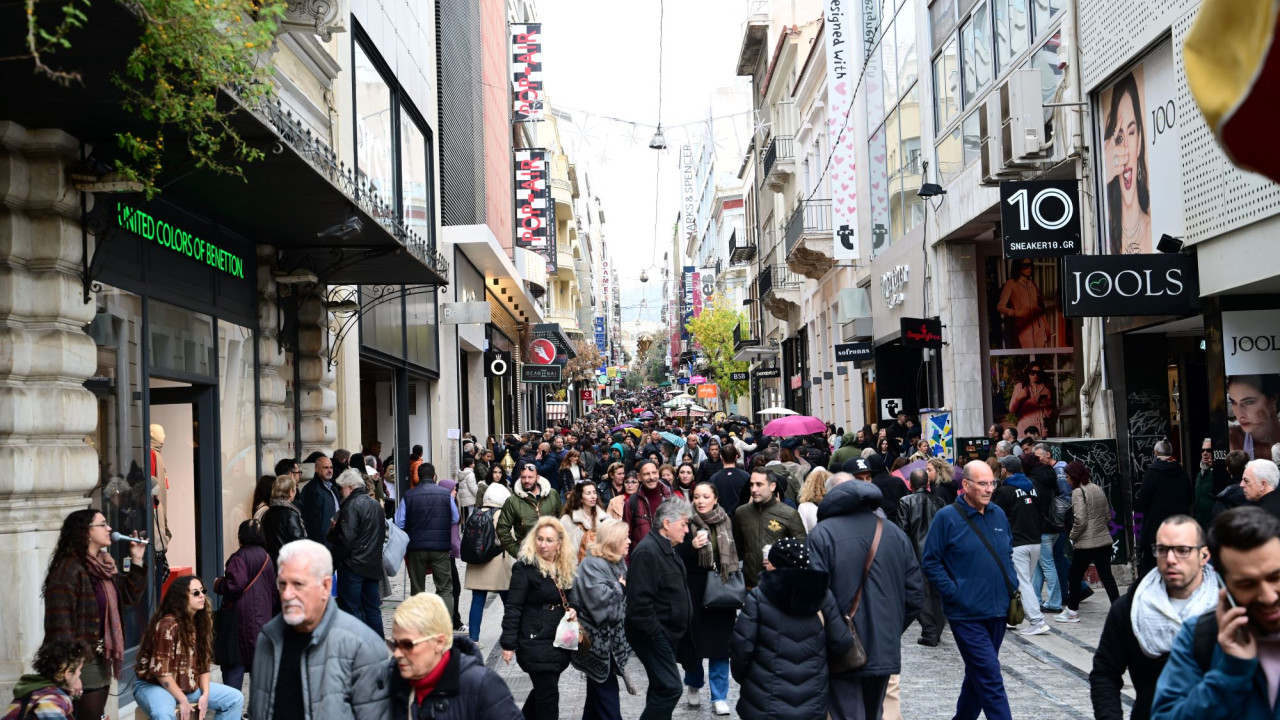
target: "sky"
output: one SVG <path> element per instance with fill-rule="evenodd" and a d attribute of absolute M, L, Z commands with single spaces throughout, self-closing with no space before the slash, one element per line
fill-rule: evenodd
<path fill-rule="evenodd" d="M 711 94 L 716 88 L 746 82 L 734 74 L 748 5 L 747 0 L 641 0 L 626 3 L 594 0 L 537 0 L 537 13 L 543 25 L 545 87 L 552 107 L 571 113 L 573 123 L 560 122 L 562 140 L 578 168 L 580 187 L 584 168 L 590 176 L 593 193 L 600 197 L 606 218 L 605 237 L 614 267 L 620 271 L 622 322 L 658 321 L 661 302 L 663 253 L 669 250 L 679 207 L 679 150 L 687 135 L 701 136 L 700 124 L 708 115 Z M 669 149 L 659 152 L 647 148 L 659 118 L 658 77 L 660 1 L 663 9 L 661 118 Z M 639 282 L 640 270 L 648 271 L 648 283 Z M 749 128 L 750 115 L 734 120 Z"/>

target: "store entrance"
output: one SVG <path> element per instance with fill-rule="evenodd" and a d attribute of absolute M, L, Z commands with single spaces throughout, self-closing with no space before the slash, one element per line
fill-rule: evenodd
<path fill-rule="evenodd" d="M 155 543 L 157 570 L 167 563 L 169 571 L 167 579 L 162 571 L 156 575 L 158 600 L 173 579 L 196 573 L 210 588 L 215 577 L 220 574 L 218 526 L 219 511 L 217 486 L 216 385 L 196 384 L 153 377 L 149 382 L 151 451 L 150 460 L 154 480 L 152 537 Z"/>

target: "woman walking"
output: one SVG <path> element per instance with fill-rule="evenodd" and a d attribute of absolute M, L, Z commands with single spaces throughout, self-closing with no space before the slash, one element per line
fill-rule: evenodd
<path fill-rule="evenodd" d="M 675 480 L 672 486 L 674 493 L 691 502 L 696 479 L 697 471 L 691 461 L 685 460 L 675 471 Z"/>
<path fill-rule="evenodd" d="M 566 539 L 570 546 L 570 554 L 580 563 L 586 556 L 589 548 L 594 542 L 601 525 L 610 520 L 608 513 L 598 505 L 598 489 L 590 483 L 584 483 L 570 492 L 565 508 L 565 514 L 559 519 L 565 531 Z"/>
<path fill-rule="evenodd" d="M 711 701 L 715 715 L 727 715 L 731 712 L 728 703 L 730 642 L 737 613 L 736 608 L 705 608 L 705 588 L 714 572 L 722 582 L 741 569 L 730 519 L 718 502 L 717 490 L 711 482 L 703 482 L 694 486 L 692 503 L 694 512 L 690 519 L 689 530 L 681 544 L 676 547 L 686 569 L 692 612 L 689 628 L 677 653 L 685 671 L 684 678 L 686 703 L 694 708 L 701 704 L 700 690 L 704 683 L 703 659 L 707 659 Z"/>
<path fill-rule="evenodd" d="M 581 646 L 571 657 L 572 664 L 587 677 L 587 688 L 582 720 L 622 720 L 617 677 L 626 678 L 626 665 L 633 654 L 622 627 L 626 614 L 625 586 L 627 569 L 624 559 L 630 544 L 627 525 L 619 522 L 608 522 L 600 529 L 587 557 L 579 567 L 570 597 L 572 606 L 579 611 L 578 617 L 581 627 L 590 641 L 585 647 Z"/>
<path fill-rule="evenodd" d="M 309 538 L 299 510 L 294 503 L 297 492 L 297 482 L 289 475 L 281 475 L 276 478 L 273 488 L 270 506 L 260 519 L 264 541 L 263 546 L 274 564 L 277 560 L 280 548 L 292 541 Z"/>
<path fill-rule="evenodd" d="M 473 643 L 478 643 L 487 597 L 490 592 L 497 592 L 505 608 L 512 575 L 513 558 L 504 550 L 486 563 L 467 563 L 464 589 L 473 592 L 469 613 L 469 637 Z M 484 513 L 489 516 L 495 528 L 495 539 L 498 514 L 511 494 L 505 483 L 494 481 L 484 493 L 479 513 Z M 502 470 L 501 466 L 495 466 L 495 470 Z"/>
<path fill-rule="evenodd" d="M 622 520 L 627 500 L 639 490 L 640 482 L 637 476 L 633 470 L 627 474 L 623 482 L 624 492 L 617 495 L 610 500 L 607 510 L 610 517 L 616 520 Z"/>
<path fill-rule="evenodd" d="M 1072 511 L 1074 519 L 1069 535 L 1073 548 L 1068 585 L 1069 591 L 1068 608 L 1054 618 L 1057 622 L 1080 623 L 1078 609 L 1083 598 L 1082 583 L 1089 565 L 1093 564 L 1112 604 L 1119 598 L 1118 588 L 1111 571 L 1112 539 L 1109 530 L 1111 509 L 1103 490 L 1090 481 L 1091 475 L 1087 467 L 1079 461 L 1073 461 L 1065 467 L 1071 489 Z"/>
<path fill-rule="evenodd" d="M 544 516 L 539 518 L 522 543 L 517 561 L 513 567 L 500 642 L 504 663 L 516 658 L 520 668 L 530 676 L 532 688 L 522 709 L 525 720 L 559 720 L 559 678 L 570 662 L 570 651 L 552 646 L 561 617 L 576 620 L 576 612 L 568 604 L 565 592 L 571 590 L 576 565 L 558 519 Z"/>
<path fill-rule="evenodd" d="M 484 501 L 488 488 L 495 483 L 504 486 L 510 492 L 510 480 L 506 469 L 500 464 L 494 463 L 489 469 L 483 478 L 478 476 L 477 491 L 477 505 L 483 507 Z"/>
<path fill-rule="evenodd" d="M 244 676 L 253 660 L 258 637 L 262 628 L 274 615 L 279 604 L 274 563 L 263 546 L 264 542 L 261 526 L 257 521 L 250 519 L 241 523 L 238 530 L 239 549 L 227 559 L 224 576 L 214 580 L 214 591 L 225 597 L 223 609 L 233 609 L 236 617 L 236 644 L 240 664 L 222 666 L 222 678 L 224 684 L 238 691 L 242 690 Z"/>
<path fill-rule="evenodd" d="M 570 449 L 566 453 L 559 467 L 558 479 L 559 483 L 559 491 L 562 496 L 566 496 L 581 483 L 588 481 L 589 477 L 583 464 L 578 450 Z"/>
<path fill-rule="evenodd" d="M 816 467 L 807 476 L 798 496 L 799 505 L 797 509 L 807 533 L 811 533 L 818 520 L 818 507 L 826 493 L 826 481 L 833 474 L 823 467 Z"/>

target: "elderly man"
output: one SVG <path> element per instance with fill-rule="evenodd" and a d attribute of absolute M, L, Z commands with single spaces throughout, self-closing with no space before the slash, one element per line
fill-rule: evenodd
<path fill-rule="evenodd" d="M 255 649 L 252 672 L 253 690 L 250 700 L 250 719 L 259 720 L 328 720 L 332 718 L 353 718 L 357 720 L 381 720 L 388 717 L 390 700 L 386 678 L 387 649 L 381 636 L 355 617 L 339 610 L 331 601 L 333 565 L 331 554 L 323 545 L 307 539 L 287 543 L 280 552 L 276 579 L 283 611 L 264 626 Z"/>
<path fill-rule="evenodd" d="M 1261 507 L 1280 519 L 1280 493 L 1275 492 L 1277 485 L 1280 480 L 1280 468 L 1272 460 L 1255 459 L 1246 464 L 1243 476 L 1240 485 L 1248 501 Z"/>
<path fill-rule="evenodd" d="M 342 504 L 326 537 L 338 570 L 338 604 L 341 609 L 361 619 L 381 637 L 382 631 L 380 581 L 382 577 L 382 553 L 386 530 L 384 511 L 381 504 L 366 492 L 364 473 L 354 468 L 349 468 L 340 475 L 336 483 L 342 495 Z"/>

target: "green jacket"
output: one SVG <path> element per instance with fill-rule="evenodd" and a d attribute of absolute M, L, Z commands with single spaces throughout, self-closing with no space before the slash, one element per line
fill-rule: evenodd
<path fill-rule="evenodd" d="M 742 564 L 747 588 L 756 586 L 763 568 L 764 555 L 763 548 L 785 538 L 794 538 L 802 542 L 806 541 L 806 533 L 801 518 L 796 510 L 776 499 L 761 505 L 749 502 L 737 508 L 733 516 L 733 530 Z"/>
<path fill-rule="evenodd" d="M 856 445 L 856 435 L 852 433 L 845 433 L 842 438 L 842 442 L 841 447 L 834 452 L 829 463 L 828 468 L 832 473 L 842 471 L 844 463 L 850 459 L 860 456 L 862 449 Z"/>
<path fill-rule="evenodd" d="M 506 551 L 513 557 L 518 557 L 521 544 L 540 516 L 560 518 L 562 506 L 560 497 L 545 478 L 539 477 L 538 482 L 539 491 L 536 496 L 526 492 L 517 477 L 514 484 L 513 493 L 505 502 L 499 514 L 497 526 L 498 536 Z"/>
<path fill-rule="evenodd" d="M 1196 520 L 1201 523 L 1201 526 L 1206 528 L 1210 526 L 1212 518 L 1212 510 L 1216 499 L 1214 489 L 1214 472 L 1212 468 L 1204 469 L 1202 468 L 1196 478 L 1194 492 L 1194 511 Z"/>

